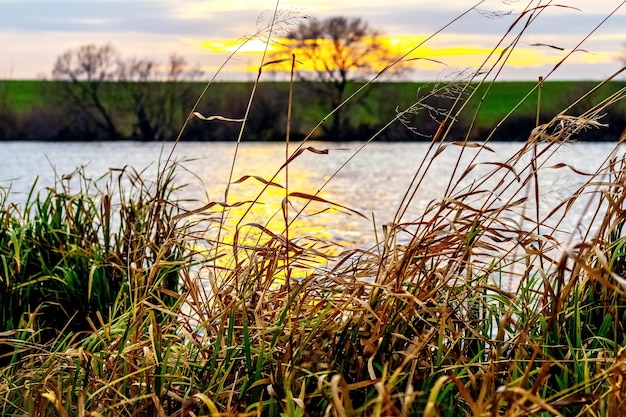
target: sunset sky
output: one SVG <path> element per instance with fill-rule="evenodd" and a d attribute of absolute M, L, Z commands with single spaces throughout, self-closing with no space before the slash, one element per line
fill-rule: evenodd
<path fill-rule="evenodd" d="M 552 4 L 541 12 L 521 39 L 508 65 L 498 78 L 534 80 L 545 75 L 615 9 L 623 5 L 602 27 L 590 36 L 570 58 L 551 75 L 551 79 L 602 79 L 620 69 L 626 48 L 626 9 L 621 0 L 563 0 L 559 2 L 510 0 L 488 0 L 481 3 L 464 0 L 389 0 L 385 2 L 318 0 L 283 0 L 278 5 L 287 21 L 278 26 L 284 32 L 304 17 L 321 19 L 333 16 L 361 17 L 381 32 L 398 53 L 405 53 L 475 4 L 476 8 L 415 51 L 410 57 L 435 59 L 441 63 L 424 60 L 412 61 L 412 70 L 403 77 L 416 80 L 434 80 L 453 76 L 464 69 L 476 69 L 525 7 Z M 275 1 L 255 0 L 0 0 L 0 78 L 24 79 L 49 78 L 56 57 L 66 50 L 90 43 L 103 44 L 109 42 L 125 57 L 152 58 L 163 62 L 172 52 L 184 56 L 190 64 L 198 64 L 211 76 L 245 36 L 253 35 L 267 24 L 276 6 Z M 224 70 L 219 79 L 249 79 L 256 74 L 247 70 L 259 67 L 264 42 L 258 39 L 246 45 Z M 522 28 L 520 23 L 501 46 L 505 48 Z"/>

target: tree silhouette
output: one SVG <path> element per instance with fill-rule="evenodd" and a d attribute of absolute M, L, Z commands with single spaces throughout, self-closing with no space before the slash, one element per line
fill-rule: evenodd
<path fill-rule="evenodd" d="M 325 127 L 326 134 L 333 139 L 341 139 L 345 127 L 341 109 L 337 108 L 345 98 L 346 89 L 350 81 L 362 81 L 381 71 L 398 60 L 399 56 L 382 43 L 378 32 L 360 18 L 332 17 L 321 21 L 312 20 L 300 25 L 287 34 L 287 46 L 291 48 L 297 60 L 304 64 L 304 69 L 296 73 L 299 80 L 316 82 L 310 85 L 323 97 L 327 98 L 332 110 L 336 108 L 330 127 Z M 399 64 L 392 68 L 397 73 L 405 68 Z"/>
<path fill-rule="evenodd" d="M 176 54 L 169 56 L 169 62 L 163 66 L 153 59 L 137 58 L 122 59 L 116 50 L 109 44 L 101 46 L 91 44 L 67 51 L 58 57 L 52 73 L 54 79 L 65 81 L 59 84 L 62 103 L 80 124 L 85 125 L 82 133 L 97 139 L 107 139 L 130 138 L 140 140 L 159 140 L 172 139 L 176 134 L 190 106 L 190 93 L 193 85 L 185 81 L 197 81 L 203 72 L 196 68 L 189 68 L 184 58 Z"/>
<path fill-rule="evenodd" d="M 68 50 L 58 57 L 52 72 L 53 79 L 67 81 L 61 85 L 64 103 L 79 115 L 86 118 L 88 123 L 93 124 L 98 130 L 102 131 L 107 139 L 116 139 L 121 136 L 116 122 L 106 98 L 108 91 L 106 82 L 115 81 L 119 57 L 117 51 L 109 44 L 98 46 L 94 44 L 88 44 L 73 50 Z"/>

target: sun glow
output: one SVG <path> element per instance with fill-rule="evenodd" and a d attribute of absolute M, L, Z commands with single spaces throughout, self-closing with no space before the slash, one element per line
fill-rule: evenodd
<path fill-rule="evenodd" d="M 460 34 L 450 34 L 441 37 L 436 41 L 425 43 L 426 37 L 412 35 L 383 38 L 384 44 L 393 52 L 401 55 L 413 51 L 405 58 L 413 62 L 414 66 L 425 69 L 435 69 L 443 66 L 458 67 L 462 68 L 475 67 L 498 60 L 505 51 L 505 48 L 494 48 L 481 45 L 489 43 L 484 39 L 468 38 Z M 507 66 L 518 67 L 534 67 L 549 63 L 555 63 L 562 59 L 563 52 L 533 47 L 518 46 L 513 52 L 507 62 Z"/>
<path fill-rule="evenodd" d="M 461 69 L 476 68 L 494 64 L 504 56 L 507 56 L 506 66 L 515 68 L 538 67 L 548 64 L 558 64 L 569 51 L 556 49 L 540 44 L 519 44 L 508 57 L 504 48 L 490 48 L 488 40 L 456 34 L 448 34 L 435 41 L 426 42 L 426 35 L 410 35 L 379 37 L 377 40 L 386 51 L 395 56 L 405 56 L 405 65 L 411 68 L 429 71 L 440 71 L 446 68 L 457 68 Z M 329 57 L 332 52 L 331 41 L 322 39 L 315 41 L 317 51 L 313 55 L 290 45 L 294 45 L 291 40 L 278 38 L 272 40 L 268 45 L 266 38 L 232 40 L 226 39 L 206 40 L 201 43 L 202 48 L 212 53 L 228 55 L 234 52 L 243 54 L 259 56 L 266 51 L 269 55 L 265 62 L 272 61 L 272 65 L 267 67 L 266 71 L 287 72 L 291 70 L 291 57 L 293 53 L 298 61 L 297 69 L 307 71 L 316 71 L 323 67 L 322 61 L 333 62 Z M 577 51 L 568 58 L 568 62 L 582 64 L 609 63 L 616 60 L 616 54 L 612 52 L 597 52 Z M 373 54 L 370 63 L 373 71 L 379 71 L 386 67 L 386 62 Z M 237 65 L 239 71 L 258 72 L 258 65 L 253 65 L 250 61 L 250 65 Z"/>
<path fill-rule="evenodd" d="M 268 45 L 266 41 L 261 39 L 255 38 L 256 39 L 244 40 L 241 39 L 237 40 L 212 40 L 202 41 L 201 47 L 208 50 L 213 53 L 229 54 L 233 52 L 252 54 L 262 54 L 267 48 L 267 51 L 273 51 L 277 49 L 272 42 Z"/>

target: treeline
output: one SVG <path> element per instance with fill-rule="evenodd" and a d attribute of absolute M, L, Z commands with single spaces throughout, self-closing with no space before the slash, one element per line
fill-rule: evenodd
<path fill-rule="evenodd" d="M 343 106 L 340 129 L 328 129 L 331 122 L 329 101 L 319 86 L 301 80 L 293 85 L 293 101 L 289 103 L 289 83 L 265 81 L 257 86 L 243 132 L 243 140 L 252 141 L 285 140 L 288 108 L 292 107 L 291 126 L 291 139 L 302 139 L 322 120 L 327 119 L 312 137 L 323 140 L 366 140 L 376 135 L 376 141 L 429 141 L 438 129 L 451 127 L 450 139 L 459 140 L 464 138 L 469 130 L 469 140 L 484 140 L 497 124 L 493 140 L 524 140 L 536 124 L 536 103 L 529 99 L 499 126 L 498 122 L 517 104 L 521 91 L 528 91 L 533 83 L 506 83 L 494 86 L 492 95 L 482 102 L 478 117 L 473 119 L 484 92 L 478 91 L 451 124 L 452 116 L 464 102 L 456 100 L 458 86 L 409 83 L 375 83 Z M 183 78 L 143 81 L 134 76 L 123 80 L 83 81 L 75 82 L 68 80 L 20 82 L 0 82 L 0 140 L 85 141 L 120 140 L 161 141 L 174 140 L 206 84 Z M 211 85 L 196 108 L 201 115 L 212 120 L 205 121 L 193 116 L 181 140 L 210 141 L 236 140 L 240 132 L 242 123 L 233 120 L 244 119 L 254 84 L 246 82 L 224 82 Z M 556 86 L 546 84 L 541 122 L 547 120 L 578 99 L 592 84 L 569 83 Z M 582 132 L 575 137 L 579 140 L 617 140 L 626 124 L 626 113 L 623 106 L 614 106 L 610 113 L 599 115 L 602 126 Z M 583 114 L 606 95 L 607 91 L 585 98 L 567 112 L 571 115 Z M 21 97 L 21 91 L 28 82 L 32 91 L 31 97 Z M 348 87 L 349 95 L 363 84 L 351 83 Z M 609 88 L 615 90 L 624 86 L 616 83 Z"/>

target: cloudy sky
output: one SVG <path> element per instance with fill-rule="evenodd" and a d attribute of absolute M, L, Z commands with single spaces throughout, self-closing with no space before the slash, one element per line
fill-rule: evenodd
<path fill-rule="evenodd" d="M 500 78 L 533 80 L 549 74 L 551 79 L 603 79 L 621 68 L 626 47 L 626 0 L 564 0 L 552 2 L 545 0 L 487 0 L 483 2 L 467 0 L 397 0 L 375 1 L 353 0 L 283 0 L 278 4 L 285 21 L 278 28 L 285 31 L 304 17 L 321 19 L 333 16 L 361 17 L 387 37 L 400 53 L 407 52 L 470 8 L 476 7 L 412 53 L 412 58 L 429 58 L 440 61 L 412 60 L 413 71 L 405 76 L 415 79 L 442 79 L 467 68 L 475 69 L 484 61 L 486 54 L 502 41 L 496 59 L 520 32 L 526 20 L 515 25 L 508 36 L 503 36 L 526 7 L 544 6 L 521 38 Z M 276 1 L 264 0 L 0 0 L 0 78 L 29 79 L 49 77 L 57 56 L 67 50 L 89 43 L 101 44 L 110 43 L 125 57 L 150 58 L 164 62 L 171 53 L 178 53 L 212 75 L 242 39 L 264 29 L 276 6 Z M 250 79 L 254 74 L 245 70 L 259 66 L 261 40 L 249 44 L 231 60 L 221 75 L 222 79 Z M 586 39 L 591 32 L 616 9 L 616 13 Z M 552 73 L 554 66 L 569 53 L 569 58 Z"/>

